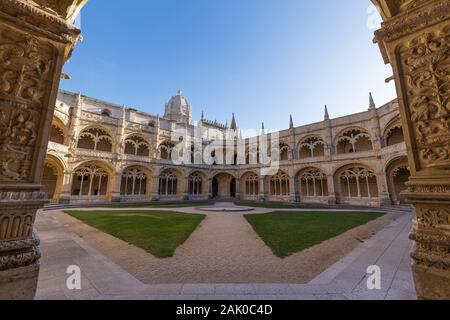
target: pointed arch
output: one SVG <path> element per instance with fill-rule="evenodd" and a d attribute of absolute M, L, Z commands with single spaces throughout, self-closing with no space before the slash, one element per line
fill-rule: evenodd
<path fill-rule="evenodd" d="M 351 127 L 344 129 L 341 133 L 337 135 L 335 144 L 337 153 L 340 154 L 355 153 L 373 150 L 373 140 L 371 136 L 368 131 L 360 127 Z"/>
<path fill-rule="evenodd" d="M 92 126 L 86 128 L 82 130 L 78 138 L 78 142 L 77 147 L 81 149 L 93 150 L 97 151 L 108 152 L 113 152 L 113 147 L 114 141 L 111 134 L 107 129 L 100 126 Z"/>

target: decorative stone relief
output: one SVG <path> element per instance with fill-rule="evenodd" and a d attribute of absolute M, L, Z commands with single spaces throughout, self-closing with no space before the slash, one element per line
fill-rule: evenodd
<path fill-rule="evenodd" d="M 0 181 L 30 181 L 30 172 L 33 162 L 34 151 L 41 118 L 41 110 L 49 79 L 54 49 L 48 45 L 44 45 L 31 35 L 17 33 L 1 24 L 0 37 L 0 170 Z"/>
<path fill-rule="evenodd" d="M 444 29 L 428 33 L 415 38 L 401 47 L 400 52 L 402 59 L 402 68 L 406 71 L 404 84 L 408 93 L 409 110 L 414 126 L 415 141 L 419 150 L 419 154 L 421 165 L 426 168 L 439 168 L 444 169 L 450 167 L 450 89 L 449 85 L 450 77 L 450 23 Z"/>

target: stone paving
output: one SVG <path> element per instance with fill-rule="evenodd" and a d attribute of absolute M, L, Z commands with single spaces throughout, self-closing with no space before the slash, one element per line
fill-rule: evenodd
<path fill-rule="evenodd" d="M 360 245 L 349 254 L 307 284 L 286 283 L 282 284 L 188 284 L 144 284 L 95 249 L 61 223 L 49 212 L 40 212 L 37 217 L 36 226 L 41 239 L 43 256 L 37 295 L 37 299 L 49 300 L 58 299 L 100 299 L 171 300 L 175 299 L 190 300 L 268 300 L 356 299 L 415 299 L 415 294 L 410 265 L 409 253 L 412 244 L 408 237 L 412 219 L 412 213 L 405 213 L 370 239 Z M 68 275 L 65 270 L 71 265 L 81 266 L 82 274 L 82 283 L 81 290 L 71 291 L 67 289 L 66 282 Z M 367 277 L 366 269 L 371 265 L 379 265 L 382 273 L 382 290 L 368 290 L 366 285 Z M 260 213 L 274 210 L 258 209 Z M 184 212 L 193 210 L 188 208 Z"/>

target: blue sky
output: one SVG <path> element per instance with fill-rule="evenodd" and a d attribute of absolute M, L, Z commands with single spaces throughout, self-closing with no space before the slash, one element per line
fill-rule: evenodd
<path fill-rule="evenodd" d="M 385 84 L 384 79 L 392 75 L 391 67 L 384 65 L 378 47 L 372 43 L 373 31 L 366 24 L 374 15 L 368 12 L 370 0 L 130 0 L 90 0 L 84 9 L 80 20 L 84 41 L 78 45 L 71 60 L 64 66 L 71 79 L 62 81 L 62 88 L 155 114 L 163 114 L 165 102 L 181 88 L 192 104 L 195 119 L 199 119 L 203 109 L 207 118 L 224 122 L 231 119 L 232 112 L 236 113 L 238 126 L 244 129 L 258 128 L 264 120 L 267 129 L 282 129 L 287 127 L 292 113 L 296 126 L 323 120 L 323 106 L 327 104 L 332 118 L 366 110 L 368 106 L 368 92 L 372 90 L 377 106 L 395 98 L 395 84 Z"/>

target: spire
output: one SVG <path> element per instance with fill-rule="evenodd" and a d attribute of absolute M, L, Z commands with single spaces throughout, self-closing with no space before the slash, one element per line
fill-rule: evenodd
<path fill-rule="evenodd" d="M 325 109 L 324 120 L 326 121 L 330 120 L 330 118 L 328 110 L 327 105 L 325 105 Z"/>
<path fill-rule="evenodd" d="M 369 110 L 372 110 L 376 108 L 376 106 L 371 92 L 369 92 Z"/>
<path fill-rule="evenodd" d="M 265 125 L 263 121 L 261 130 L 262 134 L 265 134 Z"/>
<path fill-rule="evenodd" d="M 236 131 L 237 130 L 237 126 L 235 118 L 235 114 L 233 112 L 232 118 L 231 129 Z"/>
<path fill-rule="evenodd" d="M 290 117 L 290 126 L 289 124 L 290 129 L 294 128 L 293 118 L 291 114 Z"/>
<path fill-rule="evenodd" d="M 204 115 L 204 111 L 202 111 L 201 116 L 201 117 L 202 122 L 205 118 Z"/>

